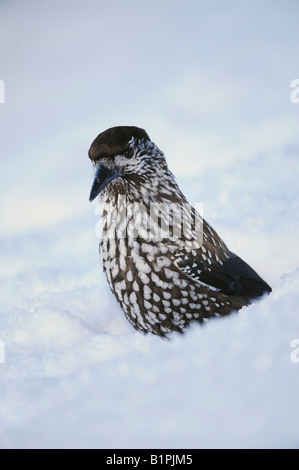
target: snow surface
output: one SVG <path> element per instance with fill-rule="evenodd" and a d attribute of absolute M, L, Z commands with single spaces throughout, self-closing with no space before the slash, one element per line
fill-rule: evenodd
<path fill-rule="evenodd" d="M 112 0 L 106 4 L 94 0 L 38 2 L 18 0 L 0 3 L 1 59 L 1 78 L 5 84 L 5 103 L 0 105 L 1 132 L 0 335 L 0 448 L 164 448 L 299 447 L 299 349 L 299 310 L 298 189 L 299 151 L 298 124 L 299 105 L 290 101 L 290 82 L 297 77 L 298 7 L 296 2 L 255 1 L 245 4 L 183 0 L 141 2 Z M 142 126 L 165 153 L 170 166 L 191 203 L 203 202 L 204 214 L 232 250 L 245 259 L 274 288 L 271 295 L 229 317 L 210 321 L 202 327 L 195 324 L 182 336 L 174 334 L 169 341 L 140 334 L 131 328 L 111 296 L 99 264 L 95 206 L 87 202 L 93 174 L 86 152 L 93 138 L 107 127 L 121 124 Z"/>

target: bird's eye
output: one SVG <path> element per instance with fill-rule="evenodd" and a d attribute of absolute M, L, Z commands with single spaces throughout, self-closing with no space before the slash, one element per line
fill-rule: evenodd
<path fill-rule="evenodd" d="M 131 159 L 134 155 L 134 149 L 130 147 L 129 147 L 124 151 L 123 155 L 128 159 Z"/>

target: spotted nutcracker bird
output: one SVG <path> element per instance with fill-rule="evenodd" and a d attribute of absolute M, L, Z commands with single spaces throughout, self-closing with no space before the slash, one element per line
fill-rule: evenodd
<path fill-rule="evenodd" d="M 194 319 L 201 323 L 212 317 L 223 316 L 240 309 L 255 299 L 271 291 L 269 285 L 246 263 L 229 249 L 215 231 L 186 200 L 168 167 L 163 153 L 150 139 L 147 133 L 138 127 L 122 126 L 110 128 L 98 135 L 89 149 L 89 156 L 95 168 L 95 176 L 90 195 L 90 202 L 100 195 L 100 208 L 102 212 L 102 233 L 100 239 L 100 255 L 103 269 L 111 289 L 130 323 L 139 331 L 163 336 L 172 331 L 182 332 Z"/>

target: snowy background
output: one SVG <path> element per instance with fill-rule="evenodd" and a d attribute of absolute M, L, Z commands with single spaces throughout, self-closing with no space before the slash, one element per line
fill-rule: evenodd
<path fill-rule="evenodd" d="M 5 103 L 0 104 L 0 156 L 1 160 L 0 237 L 0 351 L 5 353 L 0 366 L 0 447 L 5 448 L 134 448 L 299 447 L 299 354 L 294 347 L 299 336 L 299 261 L 298 238 L 299 103 L 291 102 L 291 81 L 299 77 L 298 46 L 298 0 L 236 2 L 189 0 L 84 0 L 42 1 L 0 0 L 0 78 L 5 83 Z M 173 335 L 171 342 L 136 332 L 129 326 L 109 292 L 99 264 L 95 206 L 88 202 L 93 173 L 86 151 L 98 133 L 113 125 L 135 125 L 145 128 L 154 142 L 165 152 L 169 165 L 191 203 L 204 203 L 204 215 L 233 251 L 245 259 L 274 289 L 270 296 L 232 316 L 192 328 L 183 336 Z"/>

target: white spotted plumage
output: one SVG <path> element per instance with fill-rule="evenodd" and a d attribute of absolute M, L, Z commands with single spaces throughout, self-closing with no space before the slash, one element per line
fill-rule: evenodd
<path fill-rule="evenodd" d="M 165 161 L 164 155 L 143 130 L 135 127 L 122 126 L 109 129 L 98 136 L 90 147 L 89 155 L 97 170 L 91 194 L 91 200 L 99 194 L 104 209 L 102 213 L 104 230 L 100 240 L 100 252 L 103 269 L 111 289 L 131 324 L 138 330 L 163 336 L 171 331 L 183 331 L 189 323 L 195 320 L 202 322 L 211 317 L 228 314 L 233 310 L 237 310 L 254 298 L 271 289 L 245 262 L 229 250 L 211 226 L 191 207 L 179 188 Z M 194 221 L 201 226 L 201 239 L 192 239 L 191 225 Z M 182 231 L 180 225 L 181 215 L 188 229 Z M 127 215 L 115 224 L 115 218 L 121 213 Z"/>

